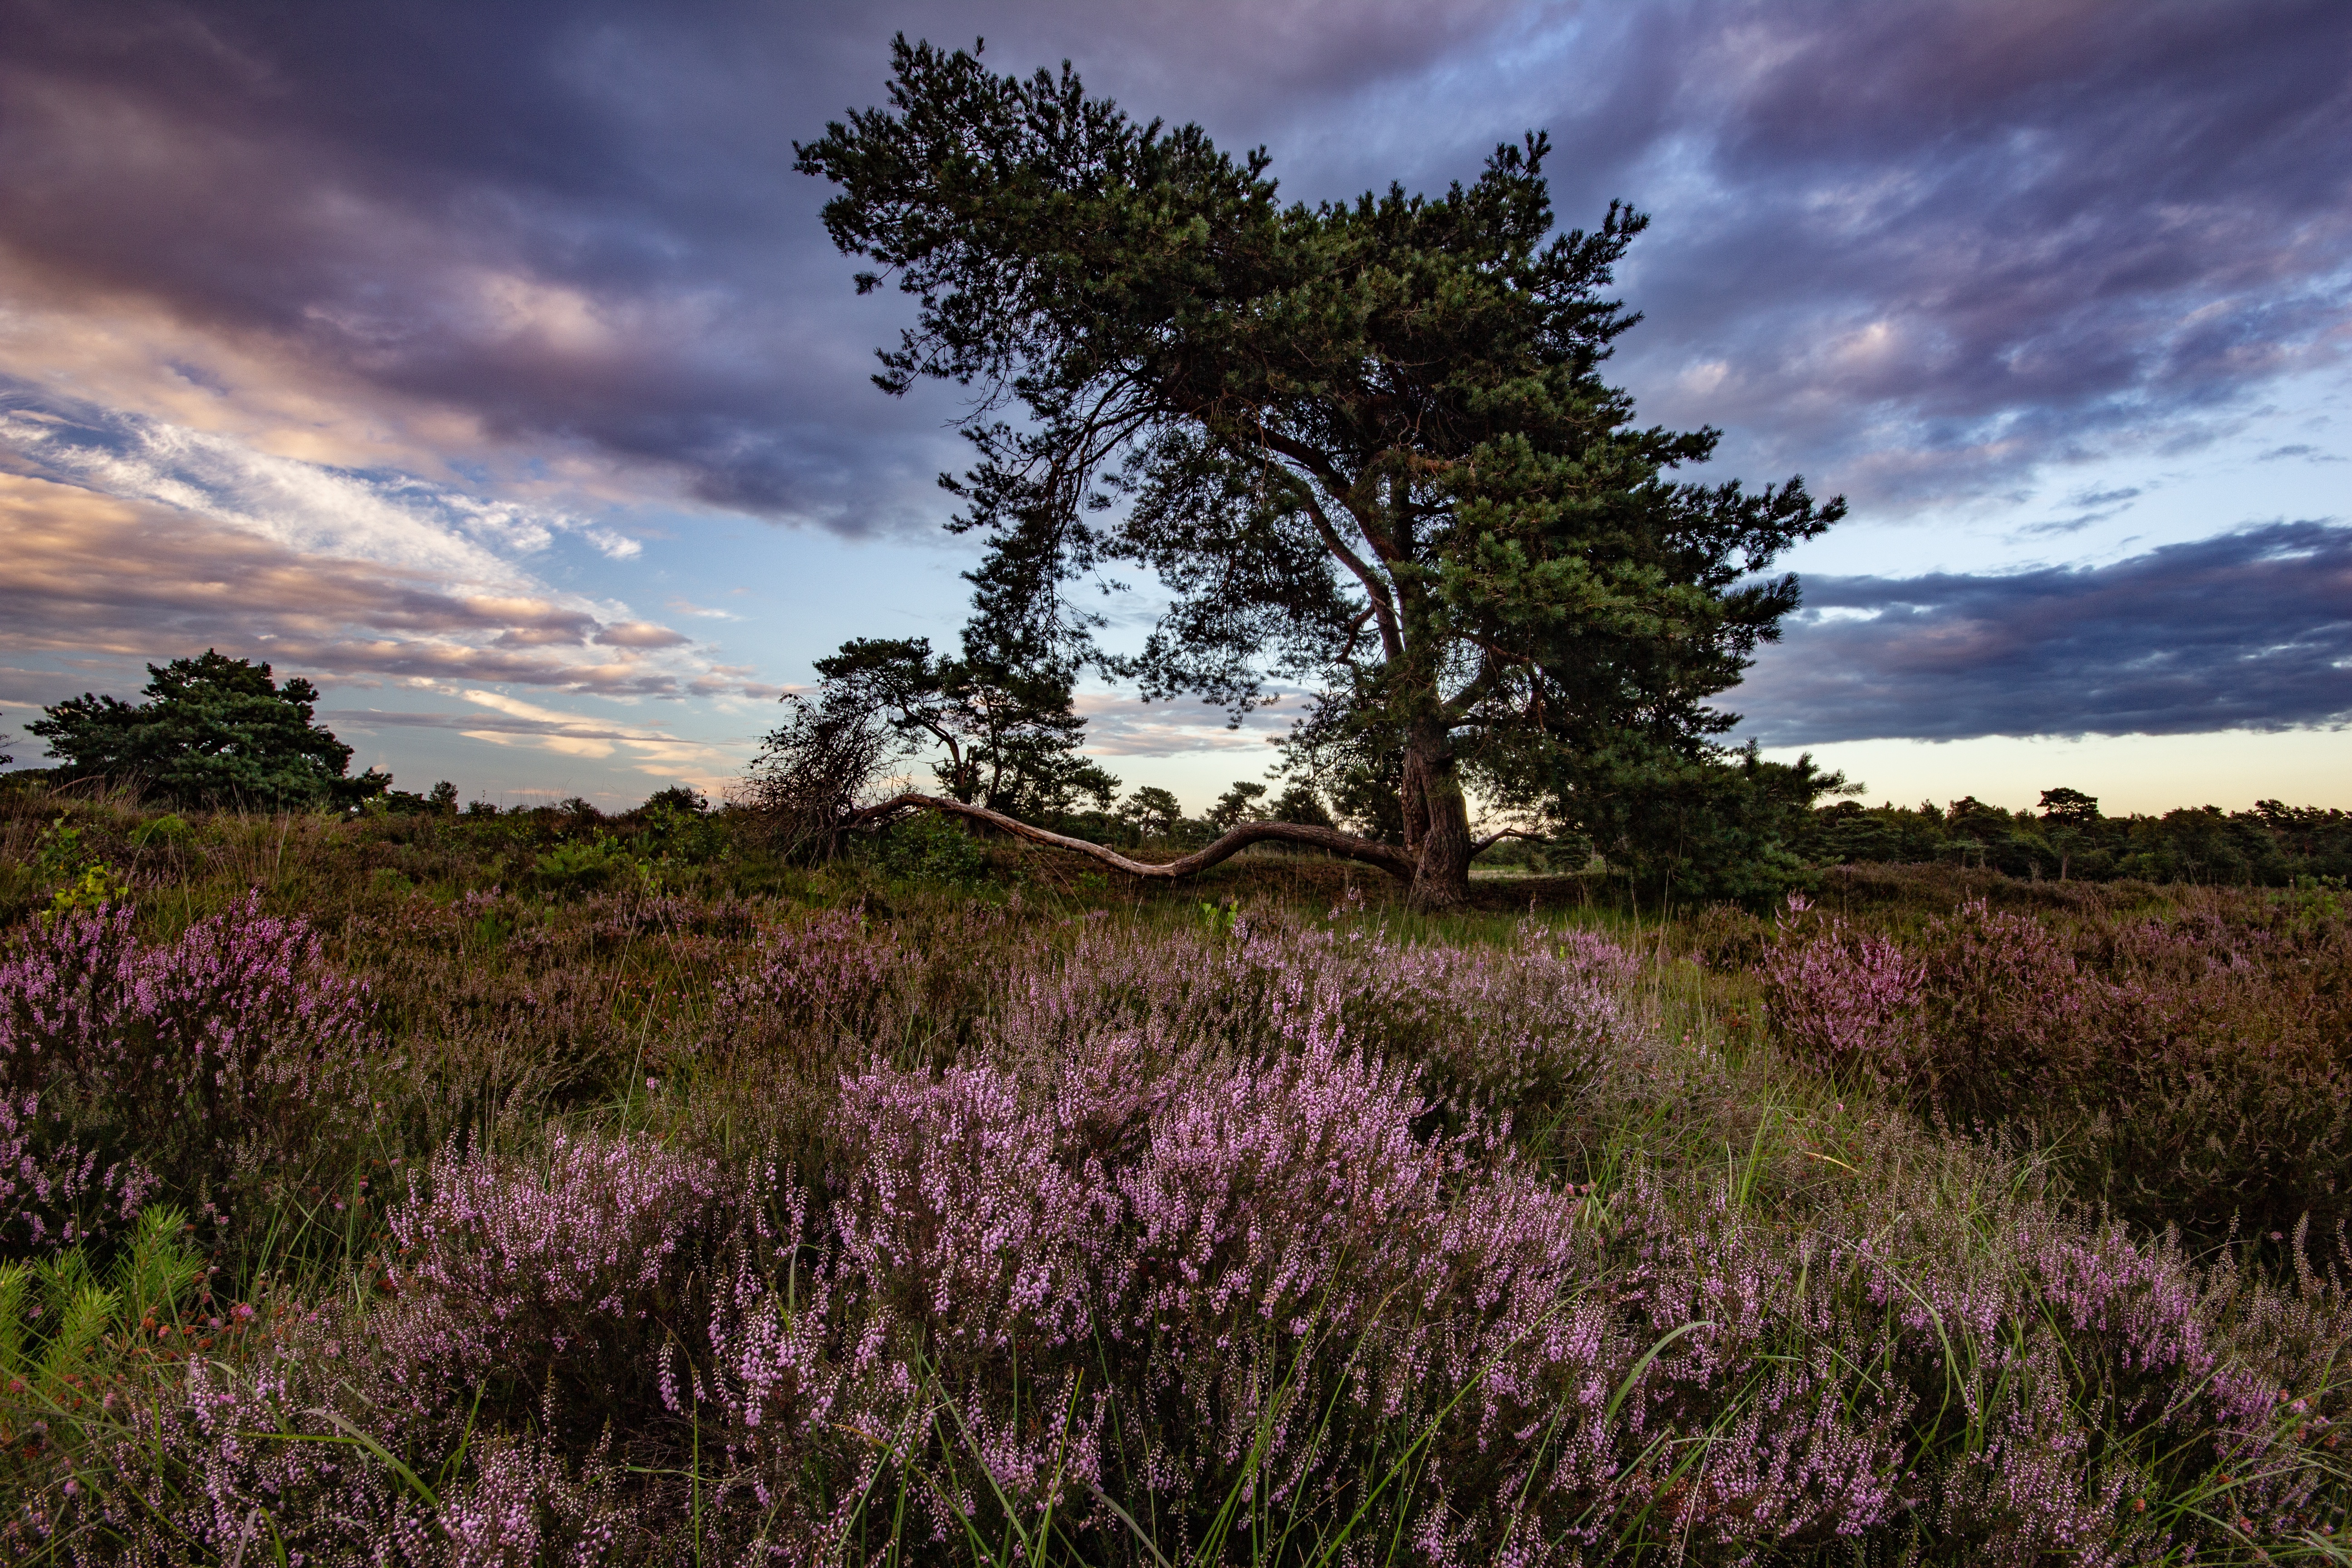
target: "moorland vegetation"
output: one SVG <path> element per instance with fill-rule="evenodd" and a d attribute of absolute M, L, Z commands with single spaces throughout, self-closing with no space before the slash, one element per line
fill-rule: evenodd
<path fill-rule="evenodd" d="M 586 805 L 266 815 L 170 811 L 31 785 L 1 792 L 0 1537 L 12 1562 L 1130 1563 L 2342 1561 L 2352 1326 L 2341 1181 L 2352 1146 L 2352 910 L 2335 890 L 2021 879 L 1957 864 L 1824 869 L 1811 898 L 1658 912 L 1603 874 L 1475 882 L 1476 908 L 1414 915 L 1395 881 L 1342 860 L 1257 847 L 1177 890 L 1114 880 L 1087 859 L 914 817 L 814 865 L 776 855 L 773 823 L 675 790 L 617 817 Z"/>

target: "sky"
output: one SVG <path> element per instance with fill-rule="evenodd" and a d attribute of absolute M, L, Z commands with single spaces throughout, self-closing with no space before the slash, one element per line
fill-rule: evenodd
<path fill-rule="evenodd" d="M 1849 520 L 1789 555 L 1806 603 L 1725 704 L 1772 757 L 1809 751 L 1882 799 L 2032 803 L 2042 788 L 2082 788 L 2116 811 L 2259 800 L 2352 808 L 2352 5 L 2260 0 L 1678 0 L 1595 5 L 1479 0 L 604 4 L 0 2 L 0 750 L 43 762 L 22 722 L 84 689 L 133 695 L 149 663 L 215 647 L 314 679 L 331 728 L 411 790 L 447 777 L 470 799 L 632 802 L 677 781 L 722 787 L 823 655 L 851 636 L 956 637 L 974 555 L 935 476 L 963 465 L 953 387 L 887 397 L 867 380 L 907 302 L 858 296 L 817 220 L 827 188 L 792 171 L 793 142 L 882 98 L 892 34 L 985 47 L 1000 69 L 1072 64 L 1136 117 L 1199 122 L 1225 148 L 1266 147 L 1285 196 L 1315 201 L 1471 178 L 1496 143 L 1548 129 L 1560 221 L 1587 226 L 1618 196 L 1653 215 L 1617 282 L 1643 317 L 1610 367 L 1650 421 L 1724 431 L 1704 479 L 1805 479 L 1850 501 Z M 1198 810 L 1232 780 L 1265 774 L 1285 705 L 1233 731 L 1216 710 L 1103 687 L 1083 695 L 1093 752 L 1129 786 L 1162 784 Z"/>

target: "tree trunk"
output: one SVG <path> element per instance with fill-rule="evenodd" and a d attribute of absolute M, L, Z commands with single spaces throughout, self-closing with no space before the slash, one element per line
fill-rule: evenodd
<path fill-rule="evenodd" d="M 1396 846 L 1361 838 L 1332 828 L 1264 820 L 1240 822 L 1210 845 L 1169 863 L 1137 862 L 1105 846 L 1039 827 L 981 805 L 911 792 L 853 812 L 837 826 L 842 833 L 886 820 L 909 808 L 927 808 L 954 815 L 1011 836 L 1079 853 L 1129 875 L 1149 879 L 1179 880 L 1223 861 L 1254 842 L 1276 841 L 1306 845 L 1376 867 L 1412 885 L 1419 868 L 1414 858 Z"/>
<path fill-rule="evenodd" d="M 1470 834 L 1466 805 L 1444 731 L 1433 726 L 1414 734 L 1405 752 L 1403 798 L 1409 847 L 1418 858 L 1407 905 L 1417 912 L 1435 912 L 1459 908 L 1467 901 L 1470 862 L 1475 851 Z"/>

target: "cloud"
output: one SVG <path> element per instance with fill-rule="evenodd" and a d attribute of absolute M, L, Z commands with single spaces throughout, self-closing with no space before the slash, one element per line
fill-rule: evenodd
<path fill-rule="evenodd" d="M 458 693 L 464 700 L 492 710 L 490 714 L 367 709 L 321 710 L 320 720 L 344 735 L 385 728 L 443 730 L 497 745 L 531 745 L 561 755 L 601 761 L 618 755 L 642 772 L 656 774 L 696 768 L 713 777 L 739 770 L 749 746 L 684 740 L 656 726 L 619 726 L 565 713 L 488 690 L 469 689 Z"/>
<path fill-rule="evenodd" d="M 1728 426 L 1739 462 L 1797 468 L 1885 508 L 2009 490 L 2035 468 L 2136 443 L 2195 442 L 2278 375 L 2342 361 L 2352 285 L 2350 12 L 2335 0 L 2259 0 L 2234 7 L 2045 0 L 1713 0 L 1646 7 L 1210 0 L 1100 8 L 1066 0 L 909 1 L 884 19 L 845 0 L 651 9 L 608 1 L 275 7 L 15 0 L 0 76 L 0 352 L 24 378 L 310 461 L 498 464 L 514 483 L 669 495 L 855 534 L 929 524 L 940 513 L 930 475 L 963 458 L 941 428 L 953 397 L 881 398 L 864 380 L 905 302 L 849 299 L 847 270 L 816 222 L 825 190 L 790 171 L 791 142 L 879 97 L 890 29 L 956 43 L 987 33 L 990 60 L 1021 70 L 1070 58 L 1138 114 L 1203 120 L 1229 148 L 1269 142 L 1289 195 L 1341 198 L 1395 178 L 1437 188 L 1526 126 L 1552 128 L 1559 210 L 1573 224 L 1623 194 L 1659 215 L 1625 278 L 1649 318 L 1619 363 L 1657 416 Z"/>
<path fill-rule="evenodd" d="M 270 437 L 313 422 L 347 445 L 362 426 L 425 472 L 453 456 L 520 458 L 516 473 L 570 468 L 569 479 L 864 532 L 929 519 L 933 457 L 956 458 L 933 413 L 858 392 L 888 321 L 872 313 L 854 324 L 803 307 L 818 287 L 847 296 L 847 276 L 816 228 L 814 188 L 789 172 L 791 137 L 816 132 L 840 93 L 811 90 L 810 28 L 747 6 L 654 19 L 629 6 L 362 5 L 282 15 L 165 2 L 103 19 L 68 5 L 25 0 L 12 6 L 0 95 L 11 106 L 0 168 L 0 292 L 15 308 L 20 374 L 65 388 L 101 342 L 113 399 L 163 417 L 211 400 L 266 405 L 278 413 Z M 870 79 L 887 37 L 866 25 L 855 52 Z M 596 542 L 625 556 L 632 542 L 614 534 Z"/>
<path fill-rule="evenodd" d="M 602 645 L 621 647 L 648 649 L 680 647 L 691 643 L 690 638 L 670 628 L 646 622 L 630 621 L 605 625 L 595 633 L 593 640 Z"/>
<path fill-rule="evenodd" d="M 2108 521 L 2132 509 L 2132 499 L 2143 493 L 2135 487 L 2114 490 L 2081 493 L 2068 499 L 2071 505 L 2099 508 L 2070 517 L 2025 525 L 2013 531 L 2012 538 L 2033 538 L 2067 535 L 2079 532 L 2097 523 Z"/>
<path fill-rule="evenodd" d="M 1255 716 L 1239 730 L 1227 728 L 1223 709 L 1190 700 L 1146 703 L 1131 696 L 1097 692 L 1078 694 L 1074 710 L 1087 721 L 1086 753 L 1100 757 L 1166 757 L 1209 752 L 1248 751 L 1263 754 L 1277 727 L 1272 718 Z M 1286 730 L 1286 717 L 1278 727 Z"/>
<path fill-rule="evenodd" d="M 2352 724 L 2352 526 L 2308 521 L 2275 522 L 2189 543 L 2170 544 L 2109 565 L 2032 570 L 1997 575 L 1938 574 L 1914 578 L 1813 577 L 1805 581 L 1806 606 L 1726 703 L 1746 715 L 1739 732 L 1777 747 L 1888 737 L 1947 740 L 1989 735 L 2168 734 Z"/>
<path fill-rule="evenodd" d="M 158 483 L 157 494 L 179 494 L 189 505 L 121 498 L 50 479 L 0 472 L 0 647 L 154 658 L 214 646 L 319 678 L 509 683 L 624 696 L 681 696 L 719 673 L 681 634 L 628 616 L 625 608 L 558 592 L 486 548 L 461 538 L 436 538 L 429 525 L 386 522 L 393 507 L 365 509 L 358 523 L 280 511 L 266 529 L 203 509 L 205 498 L 193 488 Z M 760 682 L 721 676 L 720 689 L 751 695 Z"/>
<path fill-rule="evenodd" d="M 2111 1 L 1965 0 L 1888 8 L 1851 0 L 1725 0 L 1725 4 L 1628 8 L 1601 35 L 1586 20 L 1580 64 L 1553 89 L 1554 123 L 1576 164 L 1569 211 L 1624 193 L 1659 214 L 1627 277 L 1650 321 L 1625 342 L 1625 369 L 1656 414 L 1729 426 L 1741 460 L 1797 467 L 1884 510 L 2007 491 L 2038 468 L 2108 451 L 2205 440 L 2274 377 L 2341 363 L 2352 339 L 2352 166 L 2332 151 L 2352 139 L 2352 12 L 2325 0 L 2285 0 L 2226 8 Z M 1595 167 L 1580 149 L 1631 135 L 1640 145 Z"/>
<path fill-rule="evenodd" d="M 2021 538 L 2033 538 L 2067 535 L 2077 532 L 2116 515 L 2114 510 L 2082 514 L 2070 519 L 2053 520 L 2024 526 L 2015 531 L 2015 536 Z"/>
<path fill-rule="evenodd" d="M 297 552 L 328 553 L 494 587 L 534 581 L 516 558 L 540 554 L 563 535 L 578 536 L 609 558 L 629 559 L 643 546 L 558 507 L 484 496 L 399 471 L 355 469 L 265 451 L 238 436 L 199 430 L 0 380 L 0 465 L 116 496 L 196 511 Z"/>

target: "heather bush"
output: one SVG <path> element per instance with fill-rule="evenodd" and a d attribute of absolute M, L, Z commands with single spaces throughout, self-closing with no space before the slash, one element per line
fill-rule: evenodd
<path fill-rule="evenodd" d="M 696 1294 L 697 1269 L 728 1211 L 715 1166 L 644 1138 L 558 1135 L 535 1161 L 445 1149 L 389 1219 L 394 1256 L 366 1259 L 361 1301 L 297 1311 L 228 1354 L 188 1357 L 177 1382 L 117 1389 L 131 1419 L 98 1431 L 79 1457 L 96 1489 L 54 1483 L 46 1492 L 54 1513 L 33 1534 L 58 1541 L 83 1531 L 161 1561 L 226 1560 L 261 1547 L 319 1563 L 629 1562 L 646 1552 L 646 1519 L 676 1523 L 658 1503 L 666 1488 L 628 1474 L 629 1459 L 671 1457 L 656 1381 L 664 1342 L 707 1314 L 708 1291 Z M 225 1340 L 257 1315 L 241 1305 L 210 1325 Z"/>
<path fill-rule="evenodd" d="M 1902 945 L 1833 919 L 1801 918 L 1769 953 L 1760 970 L 1782 1042 L 1801 1059 L 1843 1079 L 1866 1080 L 1924 1113 L 1960 1130 L 2022 1124 L 2056 1147 L 2080 1189 L 2151 1229 L 2171 1225 L 2209 1242 L 2239 1231 L 2277 1241 L 2307 1215 L 2325 1236 L 2346 1219 L 2352 1170 L 2352 940 L 2341 921 L 2275 926 L 2226 921 L 2209 910 L 2169 921 L 2111 915 L 2066 927 L 1971 901 Z"/>
<path fill-rule="evenodd" d="M 360 1123 L 366 1107 L 362 1055 L 369 1037 L 365 989 L 327 968 L 319 938 L 303 921 L 264 917 L 255 896 L 221 915 L 195 922 L 171 943 L 144 942 L 134 934 L 132 910 L 114 907 L 28 928 L 0 968 L 0 1093 L 16 1097 L 20 1121 L 36 1096 L 44 1120 L 60 1130 L 48 1150 L 53 1162 L 67 1159 L 66 1149 L 114 1165 L 117 1194 L 147 1178 L 216 1219 L 257 1195 L 298 1188 Z"/>
<path fill-rule="evenodd" d="M 247 1366 L 197 1361 L 172 1396 L 158 1400 L 139 1428 L 94 1446 L 74 1490 L 60 1489 L 0 1530 L 19 1546 L 83 1562 L 239 1563 L 254 1560 L 412 1568 L 646 1561 L 648 1543 L 621 1490 L 619 1467 L 594 1447 L 575 1458 L 529 1432 L 448 1431 L 449 1447 L 413 1466 L 401 1455 L 407 1437 L 356 1394 L 343 1363 L 356 1346 L 317 1331 L 266 1351 Z"/>
<path fill-rule="evenodd" d="M 1489 1138 L 1426 1142 L 1412 1129 L 1423 1104 L 1406 1071 L 1351 1052 L 1315 1017 L 1293 1052 L 1259 1066 L 1197 1055 L 1160 1067 L 1126 1040 L 1079 1055 L 1055 1080 L 1025 1087 L 1003 1071 L 869 1075 L 844 1090 L 843 1114 L 865 1136 L 839 1225 L 835 1300 L 887 1303 L 860 1321 L 921 1325 L 926 1346 L 899 1331 L 898 1356 L 923 1355 L 896 1384 L 949 1405 L 950 1419 L 928 1416 L 900 1462 L 984 1470 L 994 1500 L 933 1504 L 933 1528 L 951 1540 L 974 1514 L 1016 1518 L 1059 1506 L 1091 1561 L 1141 1558 L 1130 1523 L 1219 1561 L 1246 1536 L 1265 1559 L 1304 1561 L 1348 1538 L 1412 1542 L 1424 1560 L 1541 1559 L 1547 1538 L 1594 1547 L 1642 1512 L 1674 1463 L 1644 1443 L 1643 1418 L 1688 1417 L 1682 1397 L 1665 1394 L 1683 1352 L 1647 1357 L 1641 1323 L 1612 1309 L 1600 1237 L 1578 1221 L 1582 1200 L 1535 1177 Z M 1779 1383 L 1748 1434 L 1811 1456 L 1802 1479 L 1760 1472 L 1741 1494 L 1751 1524 L 1790 1534 L 1869 1510 L 1895 1458 L 1884 1422 L 1852 1424 L 1824 1382 Z M 870 1425 L 906 1442 L 907 1415 L 890 1408 Z M 1023 1423 L 1024 1403 L 1054 1417 Z"/>
<path fill-rule="evenodd" d="M 135 1156 L 102 1165 L 97 1151 L 84 1152 L 58 1116 L 43 1117 L 39 1093 L 27 1091 L 14 1100 L 0 1092 L 0 1258 L 31 1256 L 99 1238 L 135 1216 L 158 1181 Z"/>
<path fill-rule="evenodd" d="M 494 1127 L 520 1133 L 549 1115 L 600 1103 L 642 1070 L 649 1042 L 648 986 L 622 986 L 579 956 L 537 952 L 545 927 L 527 927 L 491 955 L 477 951 L 418 954 L 402 973 L 371 976 L 371 993 L 401 1027 L 405 1047 L 398 1058 L 406 1076 L 438 1089 L 441 1102 L 425 1124 L 480 1131 Z"/>
<path fill-rule="evenodd" d="M 1605 1556 L 1639 1539 L 1729 1548 L 1936 1535 L 1987 1562 L 2161 1552 L 2168 1520 L 2119 1528 L 2126 1498 L 2219 1466 L 2250 1472 L 2231 1505 L 2273 1522 L 2308 1518 L 2330 1479 L 2302 1450 L 2347 1408 L 2329 1363 L 2347 1326 L 2340 1299 L 2253 1294 L 2271 1331 L 2235 1341 L 2229 1290 L 2116 1230 L 2087 1236 L 2028 1201 L 1975 1217 L 2006 1235 L 1990 1256 L 1975 1229 L 1900 1215 L 1892 1226 L 1777 1226 L 1727 1181 L 1640 1171 L 1606 1201 L 1559 1189 L 1492 1139 L 1422 1140 L 1411 1074 L 1351 1053 L 1313 1019 L 1294 1052 L 1260 1066 L 1198 1056 L 1157 1064 L 1130 1040 L 1076 1055 L 1055 1078 L 1024 1085 L 1003 1071 L 870 1075 L 844 1090 L 862 1173 L 847 1184 L 833 1301 L 889 1289 L 887 1309 L 856 1319 L 864 1345 L 889 1342 L 876 1323 L 920 1324 L 925 1358 L 886 1386 L 902 1393 L 867 1425 L 907 1444 L 906 1389 L 943 1405 L 900 1461 L 984 1470 L 999 1510 L 1066 1510 L 1092 1562 L 1136 1554 L 1115 1501 L 1161 1542 L 1198 1547 L 1247 1526 L 1264 1560 L 1330 1547 L 1335 1520 L 1441 1563 Z M 2315 1433 L 2276 1419 L 2280 1388 L 2326 1405 Z M 951 1539 L 981 1499 L 933 1521 Z"/>
<path fill-rule="evenodd" d="M 1850 1188 L 1792 1215 L 1763 1202 L 1744 1173 L 1636 1164 L 1605 1190 L 1564 1189 L 1491 1128 L 1430 1140 L 1412 1071 L 1357 1049 L 1317 1014 L 1287 1051 L 1257 1059 L 1106 1036 L 1063 1056 L 930 1071 L 877 1065 L 843 1086 L 820 1191 L 779 1175 L 773 1225 L 727 1220 L 715 1169 L 640 1137 L 559 1144 L 543 1164 L 446 1156 L 394 1226 L 410 1248 L 396 1296 L 330 1315 L 257 1366 L 196 1373 L 160 1413 L 162 1442 L 111 1449 L 121 1479 L 187 1536 L 225 1552 L 257 1515 L 318 1561 L 362 1561 L 369 1542 L 460 1552 L 489 1521 L 564 1550 L 700 1546 L 735 1560 L 864 1561 L 892 1540 L 923 1561 L 1068 1561 L 1600 1563 L 1647 1549 L 1708 1562 L 1839 1550 L 1971 1562 L 2141 1562 L 2335 1525 L 2346 1500 L 2326 1446 L 2347 1414 L 2343 1297 L 2315 1276 L 2279 1289 L 2056 1215 L 2026 1186 L 1897 1131 L 1833 1144 Z M 685 1288 L 700 1261 L 720 1283 L 705 1297 Z"/>
<path fill-rule="evenodd" d="M 652 1394 L 653 1354 L 689 1304 L 691 1278 L 711 1243 L 723 1197 L 718 1168 L 707 1158 L 662 1148 L 645 1138 L 557 1133 L 542 1159 L 526 1161 L 445 1147 L 387 1222 L 398 1253 L 376 1283 L 394 1301 L 374 1315 L 373 1330 L 409 1373 L 403 1385 L 422 1406 L 461 1389 L 553 1426 L 595 1425 L 614 1412 L 643 1416 L 656 1407 Z"/>
<path fill-rule="evenodd" d="M 1265 923 L 1223 936 L 1203 933 L 1152 935 L 1090 921 L 1058 963 L 1024 964 L 1007 977 L 988 1026 L 988 1042 L 1000 1054 L 1046 1056 L 1104 1031 L 1133 1030 L 1172 1040 L 1214 1042 L 1245 1054 L 1293 1047 L 1315 1016 L 1419 1069 L 1433 1109 L 1457 1115 L 1473 1107 L 1500 1105 L 1525 1121 L 1559 1115 L 1610 1054 L 1634 1055 L 1645 1023 L 1628 993 L 1641 963 L 1618 944 L 1589 932 L 1521 930 L 1503 960 L 1490 951 L 1398 941 L 1378 929 L 1347 931 Z"/>
<path fill-rule="evenodd" d="M 888 933 L 869 933 L 862 908 L 825 911 L 795 927 L 765 932 L 756 968 L 722 979 L 714 990 L 713 1015 L 724 1042 L 730 1045 L 772 1042 L 787 1031 L 823 1036 L 872 1037 L 900 998 L 901 972 L 908 962 Z"/>
<path fill-rule="evenodd" d="M 1709 967 L 1727 971 L 1744 970 L 1761 961 L 1769 946 L 1773 930 L 1769 923 L 1734 904 L 1717 903 L 1707 906 L 1688 924 L 1692 955 Z"/>

